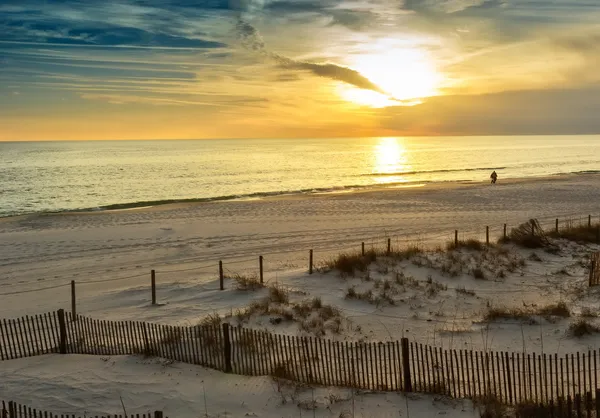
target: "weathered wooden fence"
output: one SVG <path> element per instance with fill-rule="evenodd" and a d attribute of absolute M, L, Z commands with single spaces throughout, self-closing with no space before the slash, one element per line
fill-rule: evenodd
<path fill-rule="evenodd" d="M 74 418 L 77 416 L 66 414 L 59 414 L 40 410 L 11 401 L 7 402 L 2 400 L 2 407 L 0 410 L 0 418 Z M 129 417 L 134 418 L 163 418 L 163 411 L 154 411 L 153 413 L 139 414 L 130 414 Z M 110 416 L 91 416 L 87 418 L 127 418 L 127 415 L 112 415 Z"/>
<path fill-rule="evenodd" d="M 222 324 L 181 327 L 131 321 L 106 321 L 71 315 L 60 310 L 55 313 L 1 321 L 0 326 L 0 356 L 3 360 L 51 353 L 109 355 L 144 354 L 205 366 L 231 373 L 246 375 L 272 375 L 303 383 L 352 387 L 370 390 L 393 391 L 412 391 L 443 394 L 458 398 L 474 398 L 491 395 L 507 404 L 530 402 L 547 404 L 551 401 L 574 399 L 579 394 L 594 393 L 598 387 L 598 350 L 560 356 L 553 354 L 517 353 L 444 349 L 411 342 L 404 338 L 399 341 L 362 343 L 297 336 L 281 335 Z"/>

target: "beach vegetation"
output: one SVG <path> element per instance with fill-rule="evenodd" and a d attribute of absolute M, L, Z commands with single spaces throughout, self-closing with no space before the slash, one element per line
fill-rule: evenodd
<path fill-rule="evenodd" d="M 580 243 L 599 243 L 600 233 L 600 223 L 588 225 L 589 224 L 581 225 L 574 225 L 570 221 L 565 227 L 559 228 L 558 232 L 554 230 L 548 234 L 554 238 L 559 238 Z"/>
<path fill-rule="evenodd" d="M 598 333 L 600 332 L 600 327 L 597 326 L 584 319 L 581 319 L 569 325 L 568 331 L 569 335 L 579 338 L 588 335 Z"/>
<path fill-rule="evenodd" d="M 405 248 L 394 251 L 389 255 L 392 257 L 401 260 L 406 260 L 410 259 L 415 256 L 423 253 L 425 251 L 417 244 L 410 244 Z"/>
<path fill-rule="evenodd" d="M 325 267 L 338 270 L 341 277 L 354 276 L 358 272 L 362 272 L 366 271 L 369 265 L 377 259 L 376 250 L 372 249 L 365 252 L 365 256 L 360 253 L 351 254 L 349 253 L 343 253 L 328 262 L 325 263 Z"/>
<path fill-rule="evenodd" d="M 451 251 L 454 250 L 463 248 L 475 251 L 482 251 L 486 249 L 486 244 L 479 240 L 475 239 L 469 239 L 465 240 L 459 240 L 458 242 L 452 241 L 448 242 L 446 246 L 447 250 Z"/>
<path fill-rule="evenodd" d="M 269 287 L 269 298 L 268 300 L 274 303 L 285 304 L 289 304 L 289 291 L 282 286 L 276 284 Z"/>
<path fill-rule="evenodd" d="M 537 219 L 530 219 L 529 221 L 521 224 L 517 227 L 512 229 L 506 238 L 502 238 L 500 242 L 504 243 L 509 242 L 525 248 L 541 248 L 552 247 L 554 246 L 550 241 Z"/>
<path fill-rule="evenodd" d="M 237 273 L 230 277 L 236 282 L 236 290 L 249 291 L 256 290 L 264 288 L 264 284 L 260 282 L 260 281 L 256 274 L 246 275 L 237 274 Z"/>
<path fill-rule="evenodd" d="M 580 316 L 583 317 L 591 318 L 598 317 L 598 313 L 590 308 L 588 307 L 584 307 L 581 311 Z"/>
<path fill-rule="evenodd" d="M 484 316 L 484 321 L 492 321 L 499 320 L 512 319 L 526 321 L 531 321 L 531 313 L 525 310 L 516 308 L 496 307 L 490 307 Z"/>
<path fill-rule="evenodd" d="M 566 317 L 570 317 L 571 313 L 569 308 L 565 302 L 562 301 L 557 303 L 544 306 L 538 309 L 536 313 L 539 315 L 547 317 L 549 316 Z"/>
<path fill-rule="evenodd" d="M 486 279 L 486 275 L 484 271 L 481 267 L 476 267 L 471 270 L 471 273 L 475 279 L 484 280 Z"/>
<path fill-rule="evenodd" d="M 458 287 L 455 289 L 456 293 L 472 296 L 475 296 L 475 291 L 470 289 L 466 289 L 465 287 Z"/>

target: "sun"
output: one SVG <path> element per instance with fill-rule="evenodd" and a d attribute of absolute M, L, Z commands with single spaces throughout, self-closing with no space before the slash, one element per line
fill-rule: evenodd
<path fill-rule="evenodd" d="M 371 52 L 354 56 L 351 60 L 350 66 L 382 89 L 388 95 L 368 90 L 342 85 L 338 86 L 338 92 L 342 98 L 356 104 L 374 107 L 382 107 L 404 105 L 412 105 L 420 103 L 419 99 L 436 95 L 444 77 L 437 71 L 431 58 L 423 51 L 413 47 L 401 46 L 394 46 L 394 42 L 383 40 L 373 47 Z"/>

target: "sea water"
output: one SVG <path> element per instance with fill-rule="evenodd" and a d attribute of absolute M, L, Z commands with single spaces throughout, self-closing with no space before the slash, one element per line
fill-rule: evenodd
<path fill-rule="evenodd" d="M 393 187 L 438 182 L 488 182 L 492 169 L 498 173 L 500 183 L 505 179 L 578 173 L 582 175 L 600 170 L 600 136 L 511 136 L 507 137 L 426 137 L 265 139 L 118 141 L 0 142 L 0 217 L 29 213 L 80 210 L 98 210 L 153 205 L 175 201 L 193 201 L 246 198 L 259 198 L 272 195 L 296 193 L 319 193 L 378 186 Z"/>

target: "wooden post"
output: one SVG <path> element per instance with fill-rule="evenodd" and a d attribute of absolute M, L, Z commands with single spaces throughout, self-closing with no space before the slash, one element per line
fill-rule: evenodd
<path fill-rule="evenodd" d="M 224 290 L 224 278 L 222 261 L 220 259 L 219 261 L 219 274 L 220 286 L 220 290 Z"/>
<path fill-rule="evenodd" d="M 65 313 L 63 309 L 59 309 L 57 313 L 58 313 L 59 327 L 59 334 L 60 338 L 59 347 L 59 352 L 62 354 L 66 354 L 66 330 L 65 317 Z"/>
<path fill-rule="evenodd" d="M 458 247 L 458 230 L 455 230 L 455 237 L 454 241 L 455 243 L 455 247 Z"/>
<path fill-rule="evenodd" d="M 152 305 L 156 305 L 156 290 L 155 275 L 155 271 L 153 268 L 151 271 L 151 293 Z"/>
<path fill-rule="evenodd" d="M 261 254 L 259 257 L 259 270 L 260 282 L 262 285 L 263 281 L 263 257 Z"/>
<path fill-rule="evenodd" d="M 76 309 L 76 297 L 75 282 L 73 279 L 71 282 L 71 302 L 72 316 L 72 320 L 75 321 L 77 320 Z"/>
<path fill-rule="evenodd" d="M 409 348 L 409 343 L 408 338 L 401 338 L 402 358 L 402 363 L 404 386 L 404 392 L 412 392 L 411 373 L 410 367 Z"/>
<path fill-rule="evenodd" d="M 387 241 L 387 254 L 389 255 L 391 252 L 391 238 L 388 238 Z"/>
<path fill-rule="evenodd" d="M 556 218 L 555 223 L 555 231 L 558 235 L 559 229 L 559 220 L 560 219 Z"/>
<path fill-rule="evenodd" d="M 8 417 L 11 418 L 17 418 L 16 410 L 16 406 L 14 402 L 13 401 L 9 401 L 8 406 Z"/>
<path fill-rule="evenodd" d="M 596 229 L 596 243 L 599 244 L 600 244 L 600 224 L 599 224 Z"/>
<path fill-rule="evenodd" d="M 313 274 L 313 251 L 311 248 L 309 251 L 309 274 Z"/>
<path fill-rule="evenodd" d="M 163 412 L 161 411 L 154 411 L 154 418 L 163 418 Z"/>
<path fill-rule="evenodd" d="M 365 244 L 363 241 L 361 244 L 361 251 L 363 257 L 365 254 Z"/>
<path fill-rule="evenodd" d="M 581 396 L 582 395 L 578 393 L 576 394 L 575 395 L 575 399 L 577 415 L 578 418 L 583 416 L 582 413 Z"/>
<path fill-rule="evenodd" d="M 508 351 L 503 354 L 505 355 L 506 367 L 506 374 L 508 378 L 507 381 L 508 390 L 509 402 L 512 406 L 513 402 L 513 391 L 510 365 Z M 515 396 L 516 398 L 516 394 L 515 392 Z"/>
<path fill-rule="evenodd" d="M 224 354 L 225 372 L 230 374 L 232 370 L 231 363 L 231 345 L 229 327 L 229 323 L 223 323 L 222 326 L 223 332 L 224 350 Z"/>
<path fill-rule="evenodd" d="M 535 222 L 532 218 L 531 223 L 531 236 L 534 236 L 535 234 Z"/>
<path fill-rule="evenodd" d="M 592 225 L 591 219 L 591 215 L 588 215 L 588 228 L 591 228 L 591 223 Z"/>
<path fill-rule="evenodd" d="M 503 228 L 503 239 L 506 240 L 507 238 L 507 225 L 508 224 L 504 223 Z"/>
<path fill-rule="evenodd" d="M 486 226 L 486 245 L 490 246 L 489 245 L 489 226 Z"/>

